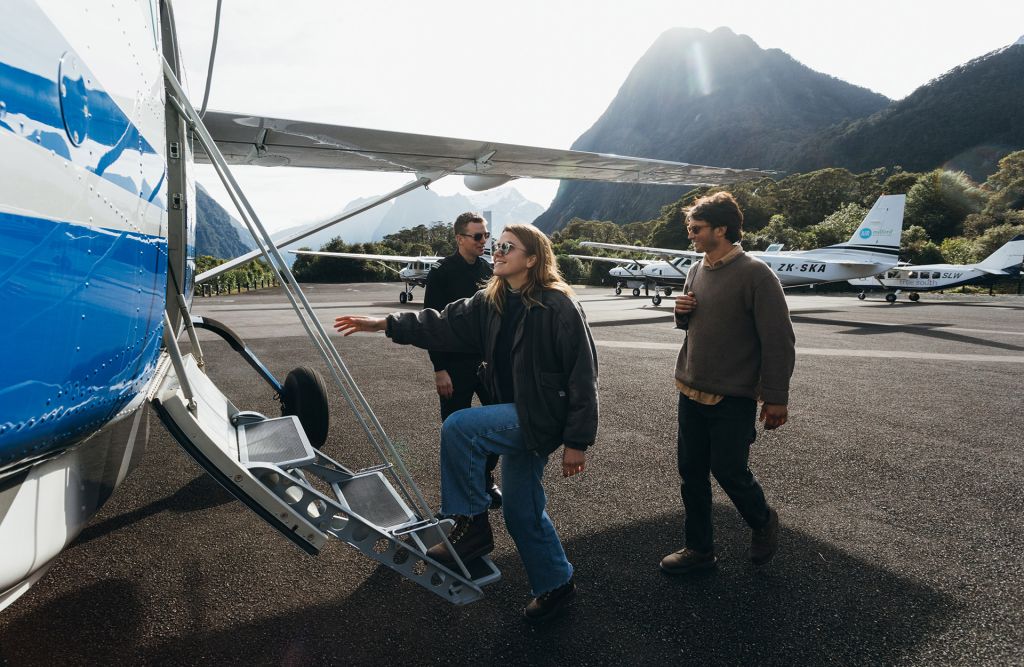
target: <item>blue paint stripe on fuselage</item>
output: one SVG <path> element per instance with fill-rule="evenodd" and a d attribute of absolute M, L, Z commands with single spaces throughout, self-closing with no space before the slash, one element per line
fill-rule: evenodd
<path fill-rule="evenodd" d="M 29 456 L 36 456 L 72 443 L 103 425 L 149 385 L 159 356 L 167 263 L 166 238 L 0 212 L 0 307 L 6 316 L 0 333 L 0 467 Z"/>
<path fill-rule="evenodd" d="M 163 159 L 113 99 L 95 84 L 82 93 L 89 109 L 88 130 L 83 145 L 76 146 L 68 136 L 62 115 L 59 84 L 56 78 L 60 53 L 53 57 L 54 80 L 0 62 L 0 100 L 4 105 L 0 118 L 0 131 L 6 131 L 43 147 L 66 159 L 86 168 L 136 196 L 146 198 L 165 211 L 167 198 L 157 196 L 164 183 L 163 177 L 165 170 Z M 94 153 L 93 148 L 105 149 Z"/>

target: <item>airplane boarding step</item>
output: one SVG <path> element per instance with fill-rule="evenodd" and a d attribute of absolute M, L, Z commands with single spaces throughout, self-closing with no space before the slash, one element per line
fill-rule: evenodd
<path fill-rule="evenodd" d="M 482 598 L 482 587 L 501 579 L 497 568 L 487 556 L 451 569 L 427 557 L 426 549 L 440 542 L 451 529 L 452 521 L 418 516 L 388 479 L 389 465 L 354 472 L 312 447 L 297 417 L 268 418 L 257 413 L 239 411 L 204 373 L 191 354 L 181 356 L 181 368 L 188 382 L 180 382 L 176 369 L 168 372 L 153 398 L 154 409 L 182 447 L 230 492 L 304 551 L 316 555 L 331 535 L 456 605 Z"/>

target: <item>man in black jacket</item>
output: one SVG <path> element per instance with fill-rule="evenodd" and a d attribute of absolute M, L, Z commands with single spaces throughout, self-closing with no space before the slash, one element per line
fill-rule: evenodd
<path fill-rule="evenodd" d="M 454 224 L 454 229 L 457 251 L 439 262 L 429 273 L 425 290 L 424 307 L 442 311 L 451 302 L 473 296 L 492 275 L 491 265 L 482 258 L 489 235 L 484 217 L 474 212 L 467 212 L 458 216 Z M 442 422 L 455 411 L 471 407 L 474 392 L 483 405 L 489 403 L 489 399 L 476 373 L 481 360 L 477 353 L 429 351 L 429 355 L 434 369 L 436 390 L 439 396 Z M 498 456 L 490 456 L 486 465 L 487 487 L 492 499 L 491 508 L 501 507 L 501 493 L 494 481 L 493 471 L 497 464 Z"/>

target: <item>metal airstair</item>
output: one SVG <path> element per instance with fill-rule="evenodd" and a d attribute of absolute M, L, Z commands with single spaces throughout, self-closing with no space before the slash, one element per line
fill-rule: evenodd
<path fill-rule="evenodd" d="M 152 393 L 153 408 L 176 440 L 211 476 L 270 525 L 310 555 L 318 554 L 332 536 L 454 604 L 465 604 L 483 597 L 482 587 L 500 580 L 500 572 L 487 556 L 466 564 L 457 558 L 450 568 L 425 554 L 430 547 L 446 540 L 453 521 L 439 518 L 430 507 L 292 275 L 289 268 L 234 179 L 224 159 L 181 88 L 170 65 L 164 64 L 168 103 L 205 149 L 241 216 L 270 265 L 351 411 L 380 458 L 379 464 L 354 471 L 313 447 L 299 417 L 292 415 L 275 418 L 237 408 L 205 373 L 196 327 L 208 328 L 226 339 L 278 393 L 283 387 L 235 335 L 218 323 L 205 323 L 189 314 L 185 298 L 169 299 L 163 341 L 173 366 Z M 183 354 L 176 340 L 182 328 L 188 333 L 193 351 Z"/>

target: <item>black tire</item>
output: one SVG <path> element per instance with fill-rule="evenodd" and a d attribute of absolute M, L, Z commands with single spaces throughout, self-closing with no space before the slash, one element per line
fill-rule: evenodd
<path fill-rule="evenodd" d="M 664 291 L 664 296 L 668 297 L 671 296 L 671 295 L 673 291 L 671 288 L 665 288 Z"/>
<path fill-rule="evenodd" d="M 921 296 L 917 293 L 911 293 L 908 297 L 910 301 L 915 302 L 919 301 L 920 297 Z"/>
<path fill-rule="evenodd" d="M 406 301 L 410 303 L 413 301 L 413 293 L 408 291 Z"/>
<path fill-rule="evenodd" d="M 885 298 L 885 299 L 888 303 L 892 304 L 896 302 L 897 298 L 895 294 L 887 294 Z"/>
<path fill-rule="evenodd" d="M 319 450 L 326 441 L 329 430 L 329 408 L 326 385 L 321 375 L 314 369 L 307 367 L 298 367 L 290 372 L 286 378 L 280 393 L 281 409 L 282 416 L 294 415 L 298 418 L 312 446 Z"/>
<path fill-rule="evenodd" d="M 635 288 L 632 290 L 632 294 L 635 298 L 636 297 L 640 296 L 640 290 L 639 288 Z"/>
<path fill-rule="evenodd" d="M 403 291 L 400 295 L 399 299 L 401 304 L 405 304 L 407 300 L 407 293 Z"/>
<path fill-rule="evenodd" d="M 622 291 L 621 287 L 616 287 L 615 290 L 615 294 L 617 295 L 621 295 Z"/>
<path fill-rule="evenodd" d="M 662 303 L 662 299 L 660 295 L 654 295 L 656 296 L 652 297 L 652 302 L 654 306 L 658 306 Z"/>

